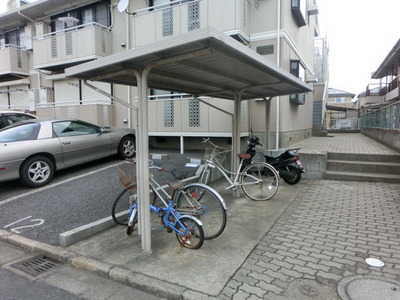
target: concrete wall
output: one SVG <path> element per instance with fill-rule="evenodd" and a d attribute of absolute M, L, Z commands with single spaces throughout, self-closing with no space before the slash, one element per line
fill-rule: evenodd
<path fill-rule="evenodd" d="M 391 130 L 378 129 L 374 128 L 361 128 L 361 133 L 375 140 L 380 142 L 396 151 L 400 152 L 400 132 Z"/>

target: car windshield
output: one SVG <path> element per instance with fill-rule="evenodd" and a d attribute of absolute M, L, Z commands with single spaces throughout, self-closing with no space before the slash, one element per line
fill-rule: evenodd
<path fill-rule="evenodd" d="M 4 143 L 5 142 L 23 141 L 28 140 L 34 140 L 37 138 L 39 131 L 40 127 L 40 123 L 31 123 L 27 124 L 23 124 L 18 126 L 14 126 L 6 128 L 0 131 L 0 142 Z"/>

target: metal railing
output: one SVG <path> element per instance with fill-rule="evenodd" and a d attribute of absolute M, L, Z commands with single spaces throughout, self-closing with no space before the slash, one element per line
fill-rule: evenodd
<path fill-rule="evenodd" d="M 130 13 L 129 14 L 135 15 L 139 15 L 148 13 L 153 11 L 162 9 L 169 8 L 173 6 L 184 4 L 190 2 L 199 2 L 203 0 L 175 0 L 177 1 L 173 1 L 166 3 L 157 5 L 137 10 Z"/>
<path fill-rule="evenodd" d="M 400 130 L 400 102 L 397 102 L 365 114 L 361 116 L 361 127 L 372 128 L 384 129 L 393 130 L 397 131 Z"/>
<path fill-rule="evenodd" d="M 104 31 L 110 32 L 112 30 L 108 27 L 95 22 L 90 22 L 92 23 L 87 23 L 80 25 L 57 31 L 56 31 L 46 34 L 34 37 L 33 40 L 36 41 L 48 38 L 55 36 L 72 32 L 84 29 L 91 28 L 98 28 Z"/>
<path fill-rule="evenodd" d="M 24 47 L 12 44 L 5 44 L 7 45 L 0 46 L 0 49 L 9 49 L 24 50 L 27 48 L 25 47 Z"/>
<path fill-rule="evenodd" d="M 376 84 L 369 84 L 366 89 L 366 96 L 383 96 L 398 87 L 399 83 L 399 78 L 397 75 L 395 78 L 391 80 L 392 81 L 388 83 Z"/>

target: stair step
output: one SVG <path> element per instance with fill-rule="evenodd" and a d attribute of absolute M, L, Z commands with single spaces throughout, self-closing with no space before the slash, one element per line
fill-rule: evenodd
<path fill-rule="evenodd" d="M 400 184 L 400 175 L 394 174 L 369 173 L 349 172 L 339 171 L 335 171 L 327 170 L 324 174 L 324 179 L 333 180 L 354 181 L 375 182 L 379 182 L 396 183 Z"/>
<path fill-rule="evenodd" d="M 345 153 L 341 153 L 329 152 L 328 155 L 327 159 L 330 160 L 335 160 L 356 161 L 362 161 L 383 162 L 395 162 L 400 163 L 400 155 L 392 154 L 394 155 L 387 154 L 383 155 L 379 154 L 367 154 Z"/>
<path fill-rule="evenodd" d="M 327 160 L 327 167 L 326 165 L 327 170 L 337 171 L 358 172 L 378 173 L 393 174 L 400 174 L 400 163 L 394 162 L 386 162 L 364 161 L 356 161 L 334 160 Z"/>

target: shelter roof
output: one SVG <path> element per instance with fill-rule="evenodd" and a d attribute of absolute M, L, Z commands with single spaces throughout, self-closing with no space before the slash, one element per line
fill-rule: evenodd
<path fill-rule="evenodd" d="M 298 78 L 274 64 L 252 50 L 216 29 L 208 27 L 177 36 L 168 38 L 146 45 L 111 55 L 66 69 L 66 76 L 77 77 L 82 79 L 134 86 L 138 84 L 133 69 L 141 73 L 148 66 L 154 67 L 148 76 L 148 87 L 158 89 L 192 94 L 198 96 L 211 96 L 228 99 L 235 99 L 234 92 L 241 92 L 241 99 L 267 98 L 275 96 L 302 93 L 311 91 L 310 87 Z"/>

